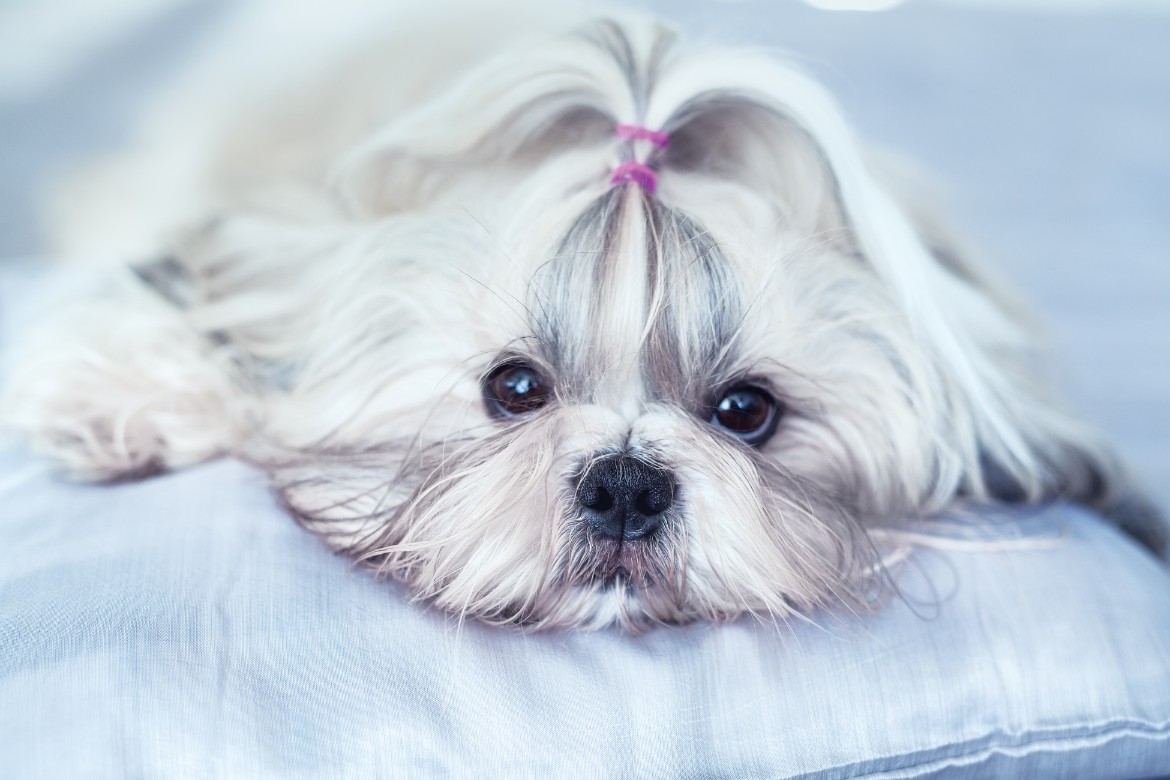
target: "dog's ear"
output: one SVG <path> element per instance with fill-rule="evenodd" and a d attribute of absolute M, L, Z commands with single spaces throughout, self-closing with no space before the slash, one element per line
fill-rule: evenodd
<path fill-rule="evenodd" d="M 398 117 L 343 158 L 333 172 L 334 185 L 348 208 L 362 215 L 382 215 L 426 205 L 450 187 L 464 186 L 478 177 L 504 178 L 513 163 L 531 164 L 549 159 L 559 151 L 600 146 L 613 138 L 615 94 L 629 101 L 629 91 L 613 58 L 583 35 L 528 42 L 504 53 L 468 72 L 460 81 L 446 85 L 412 111 Z"/>
<path fill-rule="evenodd" d="M 910 202 L 902 208 L 933 262 L 928 277 L 938 299 L 946 304 L 956 331 L 976 353 L 972 364 L 980 369 L 973 383 L 956 383 L 956 397 L 964 401 L 972 421 L 977 460 L 964 459 L 960 492 L 977 499 L 1013 503 L 1045 501 L 1073 501 L 1093 508 L 1160 557 L 1170 555 L 1170 528 L 1161 513 L 1138 490 L 1131 475 L 1103 437 L 1068 410 L 1050 390 L 1054 383 L 1040 331 L 1018 299 L 982 266 L 971 261 L 968 252 L 938 216 L 920 202 Z M 939 367 L 950 372 L 953 362 L 944 353 Z M 1014 437 L 999 435 L 1005 428 L 1014 432 Z"/>
<path fill-rule="evenodd" d="M 1120 460 L 1100 435 L 1068 411 L 1048 391 L 1042 373 L 1045 362 L 1019 303 L 982 269 L 969 262 L 963 249 L 950 241 L 933 220 L 917 209 L 919 231 L 955 291 L 950 292 L 960 326 L 973 333 L 973 341 L 991 357 L 993 365 L 999 369 L 999 405 L 1019 432 L 1027 448 L 1022 454 L 1010 449 L 1005 441 L 983 433 L 978 439 L 978 462 L 967 464 L 960 491 L 975 498 L 1010 503 L 1062 500 L 1073 501 L 1094 508 L 1126 533 L 1164 559 L 1170 552 L 1170 527 L 1158 509 L 1141 494 Z"/>
<path fill-rule="evenodd" d="M 660 166 L 670 173 L 692 174 L 735 183 L 766 199 L 787 231 L 847 250 L 848 237 L 836 187 L 836 181 L 820 148 L 803 128 L 773 107 L 733 93 L 712 92 L 699 95 L 683 103 L 666 122 L 670 140 Z"/>

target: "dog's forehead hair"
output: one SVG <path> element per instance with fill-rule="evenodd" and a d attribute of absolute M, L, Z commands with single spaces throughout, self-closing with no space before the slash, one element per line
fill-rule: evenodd
<path fill-rule="evenodd" d="M 616 188 L 594 201 L 569 228 L 555 253 L 533 277 L 529 290 L 532 327 L 548 354 L 543 356 L 554 368 L 560 395 L 568 401 L 625 404 L 635 391 L 641 400 L 665 400 L 689 407 L 703 403 L 736 360 L 735 337 L 741 318 L 741 294 L 729 261 L 714 238 L 694 219 L 636 190 Z"/>

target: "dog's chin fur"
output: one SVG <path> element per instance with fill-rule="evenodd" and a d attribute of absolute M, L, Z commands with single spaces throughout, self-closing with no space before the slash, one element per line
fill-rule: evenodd
<path fill-rule="evenodd" d="M 879 184 L 832 101 L 813 80 L 757 52 L 691 47 L 660 22 L 602 19 L 456 67 L 350 135 L 321 142 L 317 177 L 257 175 L 234 171 L 211 211 L 162 261 L 140 267 L 33 351 L 9 389 L 5 418 L 77 478 L 111 481 L 179 467 L 228 453 L 262 466 L 291 514 L 332 546 L 409 585 L 417 596 L 461 615 L 528 626 L 627 627 L 728 620 L 745 613 L 785 618 L 828 607 L 864 608 L 882 598 L 888 542 L 908 520 L 919 523 L 966 502 L 1072 499 L 1097 507 L 1159 553 L 1166 545 L 1157 516 L 1137 511 L 1109 451 L 1055 403 L 1038 375 L 1034 341 L 1014 309 L 931 226 L 914 221 Z M 672 474 L 676 495 L 653 538 L 621 543 L 590 533 L 575 492 L 579 477 L 599 459 L 618 453 Z M 744 379 L 773 390 L 786 409 L 774 437 L 750 447 L 710 423 L 713 394 Z M 540 368 L 554 386 L 550 404 L 527 415 L 499 420 L 485 408 L 481 383 L 493 366 L 519 358 Z M 655 166 L 659 190 L 608 183 L 614 165 L 631 158 Z M 669 148 L 614 137 L 618 122 L 668 131 Z"/>

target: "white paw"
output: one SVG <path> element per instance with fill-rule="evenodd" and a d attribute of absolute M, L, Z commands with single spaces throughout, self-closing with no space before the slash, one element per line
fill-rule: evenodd
<path fill-rule="evenodd" d="M 24 435 L 35 450 L 53 458 L 70 476 L 87 481 L 104 481 L 135 477 L 196 463 L 232 450 L 249 419 L 226 356 L 190 327 L 180 313 L 143 289 L 130 294 L 107 299 L 72 313 L 50 331 L 39 334 L 15 368 L 0 410 L 3 425 Z"/>

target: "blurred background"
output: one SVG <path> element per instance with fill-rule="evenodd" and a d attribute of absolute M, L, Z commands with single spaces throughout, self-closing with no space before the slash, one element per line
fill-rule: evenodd
<path fill-rule="evenodd" d="M 1063 358 L 1062 383 L 1069 401 L 1113 437 L 1141 479 L 1165 507 L 1170 507 L 1170 0 L 628 0 L 623 4 L 662 14 L 699 38 L 764 45 L 785 51 L 829 85 L 865 137 L 918 159 L 941 185 L 940 198 L 955 223 L 997 271 L 1037 306 Z M 266 4 L 283 13 L 295 5 L 283 0 L 0 0 L 0 269 L 34 268 L 49 251 L 37 217 L 37 201 L 54 177 L 85 160 L 125 146 L 143 109 L 241 8 Z"/>

